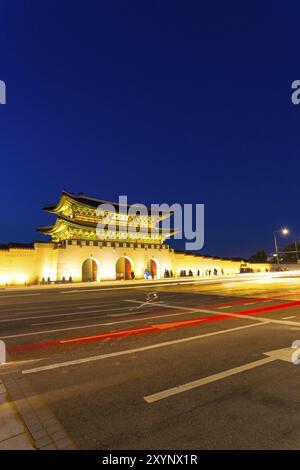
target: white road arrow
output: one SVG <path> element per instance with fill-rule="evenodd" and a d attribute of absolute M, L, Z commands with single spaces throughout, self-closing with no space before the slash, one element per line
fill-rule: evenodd
<path fill-rule="evenodd" d="M 289 347 L 289 348 L 280 349 L 267 352 L 264 353 L 264 355 L 274 359 L 275 360 L 280 360 L 288 362 L 293 362 L 292 359 L 293 354 L 296 352 L 295 348 L 293 348 Z"/>
<path fill-rule="evenodd" d="M 144 399 L 147 403 L 151 403 L 188 391 L 219 380 L 235 375 L 278 360 L 286 361 L 291 363 L 295 363 L 295 359 L 300 356 L 300 349 L 290 348 L 281 349 L 272 351 L 270 351 L 263 354 L 268 357 L 252 362 L 221 372 L 184 384 L 174 387 L 165 390 L 151 395 L 145 396 Z"/>

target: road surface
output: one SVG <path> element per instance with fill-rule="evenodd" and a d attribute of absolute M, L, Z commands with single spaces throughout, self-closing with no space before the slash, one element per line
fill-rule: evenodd
<path fill-rule="evenodd" d="M 90 287 L 82 288 L 11 291 L 7 290 L 0 292 L 0 339 L 5 341 L 9 354 L 9 364 L 0 366 L 0 378 L 4 376 L 10 366 L 16 367 L 24 379 L 34 389 L 34 394 L 57 419 L 79 449 L 300 449 L 300 368 L 284 357 L 280 350 L 288 351 L 293 341 L 300 338 L 300 278 L 267 278 L 263 280 L 254 278 L 243 282 L 235 280 L 213 284 L 188 284 L 164 286 L 137 286 L 133 289 Z"/>

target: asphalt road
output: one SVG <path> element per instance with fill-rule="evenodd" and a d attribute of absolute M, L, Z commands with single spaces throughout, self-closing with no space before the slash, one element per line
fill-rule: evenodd
<path fill-rule="evenodd" d="M 265 355 L 271 351 L 289 348 L 294 340 L 300 339 L 300 278 L 275 279 L 222 282 L 215 284 L 194 284 L 163 286 L 140 286 L 135 289 L 111 289 L 87 288 L 11 291 L 0 292 L 0 337 L 6 342 L 9 352 L 9 364 L 15 364 L 34 388 L 35 392 L 50 408 L 80 449 L 300 449 L 300 367 L 282 359 L 281 353 Z M 147 303 L 146 296 L 151 292 L 158 295 Z M 1 365 L 0 375 L 6 366 Z"/>

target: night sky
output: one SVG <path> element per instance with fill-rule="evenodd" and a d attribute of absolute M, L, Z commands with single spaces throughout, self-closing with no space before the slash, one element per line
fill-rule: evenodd
<path fill-rule="evenodd" d="M 41 211 L 42 205 L 57 201 L 62 189 L 116 201 L 119 195 L 126 194 L 131 202 L 204 203 L 206 212 L 204 253 L 223 256 L 249 256 L 258 249 L 273 250 L 273 230 L 286 224 L 292 231 L 290 241 L 300 236 L 300 224 L 298 212 L 300 179 L 300 107 L 291 103 L 291 82 L 300 78 L 300 3 L 295 1 L 219 1 L 215 2 L 191 1 L 38 0 L 0 0 L 0 77 L 7 85 L 7 104 L 0 106 L 1 206 L 0 243 L 44 240 L 43 235 L 34 232 L 38 226 L 52 223 L 53 217 Z"/>

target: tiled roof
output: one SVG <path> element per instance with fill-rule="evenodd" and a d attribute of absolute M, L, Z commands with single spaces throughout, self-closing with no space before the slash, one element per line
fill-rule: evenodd
<path fill-rule="evenodd" d="M 74 194 L 68 192 L 64 190 L 62 192 L 62 196 L 64 195 L 69 197 L 79 203 L 88 206 L 97 208 L 101 204 L 108 204 L 113 206 L 117 211 L 121 207 L 118 202 L 113 202 L 93 197 L 88 196 L 82 193 Z M 49 211 L 54 210 L 57 204 L 48 204 L 42 208 Z M 138 209 L 139 204 L 142 210 L 145 206 L 138 203 L 134 205 Z M 162 211 L 158 211 L 158 214 L 169 214 L 168 212 Z M 147 207 L 149 214 L 151 209 L 152 208 Z M 130 204 L 127 204 L 126 208 L 130 208 Z"/>

